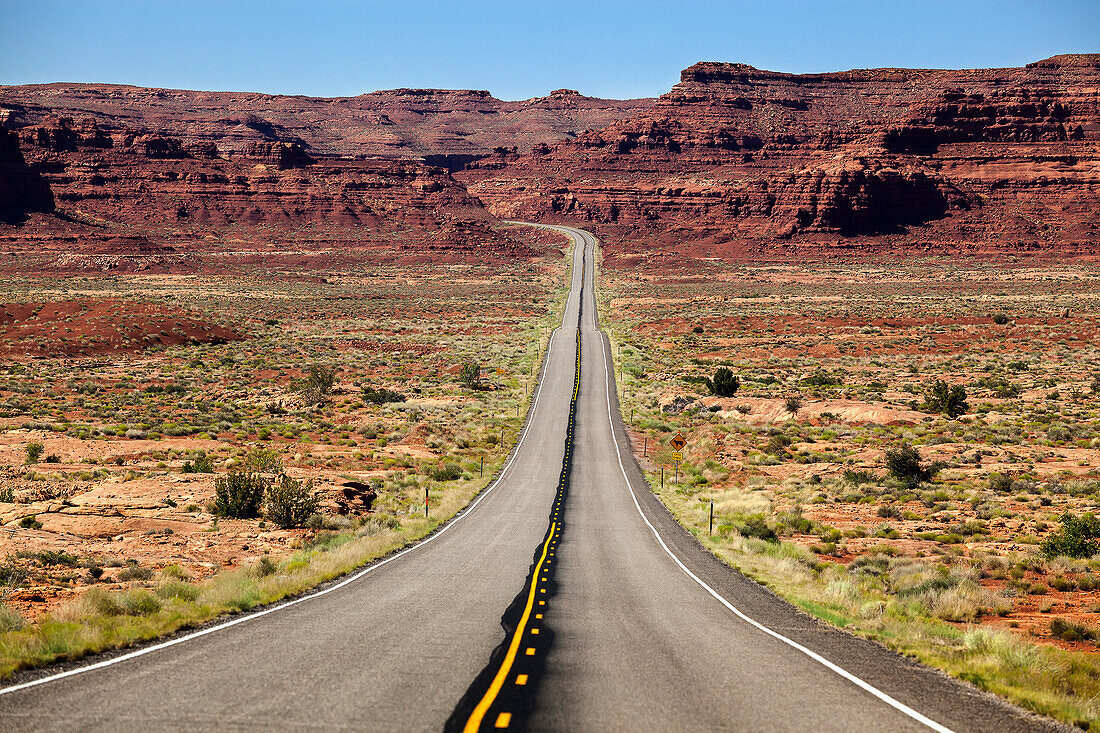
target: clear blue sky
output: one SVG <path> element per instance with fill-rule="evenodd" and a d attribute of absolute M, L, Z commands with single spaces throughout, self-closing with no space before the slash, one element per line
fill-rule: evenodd
<path fill-rule="evenodd" d="M 398 87 L 483 88 L 504 99 L 523 99 L 566 86 L 594 96 L 622 98 L 659 95 L 679 80 L 679 71 L 699 60 L 737 61 L 768 69 L 792 72 L 818 72 L 882 66 L 949 68 L 1016 66 L 1059 53 L 1100 51 L 1100 0 L 900 0 L 692 2 L 514 1 L 510 2 L 347 0 L 283 1 L 209 0 L 0 0 L 0 84 L 64 81 L 129 83 L 142 86 L 339 96 Z"/>

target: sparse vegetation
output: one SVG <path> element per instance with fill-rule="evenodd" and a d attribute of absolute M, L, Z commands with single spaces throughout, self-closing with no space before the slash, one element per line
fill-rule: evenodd
<path fill-rule="evenodd" d="M 34 464 L 38 462 L 44 450 L 44 444 L 36 441 L 32 441 L 25 446 L 26 464 Z"/>
<path fill-rule="evenodd" d="M 479 389 L 481 385 L 481 368 L 479 363 L 470 361 L 463 364 L 459 369 L 458 378 L 460 384 L 470 389 Z"/>
<path fill-rule="evenodd" d="M 215 483 L 215 497 L 211 509 L 212 513 L 221 516 L 235 518 L 250 518 L 259 516 L 264 494 L 269 483 L 259 474 L 248 471 L 232 471 L 224 476 L 219 476 Z"/>
<path fill-rule="evenodd" d="M 679 482 L 650 473 L 653 488 L 675 516 L 719 556 L 820 618 L 886 644 L 1040 712 L 1083 726 L 1100 724 L 1098 647 L 1096 541 L 1087 516 L 1100 506 L 1100 402 L 1095 401 L 1100 313 L 1080 293 L 1096 279 L 1092 264 L 1034 269 L 1052 280 L 1003 278 L 1003 270 L 981 261 L 899 263 L 890 278 L 865 263 L 834 261 L 813 270 L 813 278 L 746 264 L 706 263 L 714 276 L 672 283 L 655 271 L 609 272 L 600 315 L 611 325 L 617 368 L 640 375 L 621 399 L 655 466 L 669 459 L 663 441 L 678 429 L 688 439 Z M 682 384 L 685 398 L 719 366 L 740 374 L 739 405 L 718 413 L 671 404 Z M 994 328 L 976 305 L 1012 315 Z M 1071 320 L 1058 316 L 1063 298 L 1082 303 Z M 707 339 L 692 339 L 690 323 L 706 322 Z M 710 532 L 709 502 L 715 502 L 714 531 Z M 752 299 L 745 297 L 744 282 L 753 281 Z M 736 299 L 736 309 L 714 305 Z"/>
<path fill-rule="evenodd" d="M 266 489 L 263 505 L 265 518 L 282 528 L 302 527 L 308 518 L 317 511 L 318 501 L 312 481 L 300 481 L 284 476 Z"/>
<path fill-rule="evenodd" d="M 729 368 L 721 367 L 714 374 L 713 378 L 708 381 L 708 386 L 713 395 L 723 397 L 730 397 L 734 395 L 740 386 L 740 380 Z"/>
<path fill-rule="evenodd" d="M 313 364 L 308 367 L 307 374 L 303 383 L 300 388 L 300 392 L 308 404 L 316 405 L 326 402 L 331 396 L 336 380 L 336 372 L 333 367 L 319 364 Z"/>
<path fill-rule="evenodd" d="M 969 408 L 967 401 L 967 392 L 963 386 L 956 384 L 952 385 L 941 379 L 936 379 L 926 387 L 923 409 L 931 412 L 940 413 L 948 417 L 954 418 L 966 413 Z"/>

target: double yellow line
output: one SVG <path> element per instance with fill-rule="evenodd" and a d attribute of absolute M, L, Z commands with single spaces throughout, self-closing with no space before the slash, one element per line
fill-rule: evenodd
<path fill-rule="evenodd" d="M 565 494 L 566 484 L 572 458 L 573 437 L 581 376 L 581 344 L 580 311 L 583 307 L 583 292 L 586 273 L 586 260 L 582 255 L 581 288 L 576 336 L 576 353 L 574 387 L 571 397 L 563 466 L 548 533 L 538 561 L 535 565 L 525 606 L 500 666 L 489 687 L 468 718 L 463 728 L 464 733 L 474 733 L 480 729 L 488 712 L 497 699 L 513 668 L 524 638 L 529 632 L 528 626 L 539 595 L 546 593 L 546 586 L 540 587 L 548 578 L 542 574 L 560 533 L 560 523 L 557 519 Z M 511 722 L 512 713 L 500 712 L 492 726 L 496 728 L 508 728 Z M 516 685 L 527 685 L 527 674 L 517 675 Z M 537 651 L 533 647 L 527 649 L 527 654 L 532 655 Z M 539 633 L 539 628 L 529 630 L 532 636 Z M 546 599 L 538 600 L 539 607 L 546 605 Z"/>
<path fill-rule="evenodd" d="M 498 671 L 485 695 L 475 708 L 463 729 L 465 733 L 472 733 L 478 731 L 485 716 L 509 676 L 523 638 L 526 633 L 531 614 L 534 607 L 539 585 L 538 580 L 557 530 L 557 523 L 553 522 L 543 547 L 541 556 L 536 566 L 526 604 L 519 623 L 514 632 L 506 654 Z M 510 714 L 501 712 L 497 727 L 506 727 L 510 720 Z"/>

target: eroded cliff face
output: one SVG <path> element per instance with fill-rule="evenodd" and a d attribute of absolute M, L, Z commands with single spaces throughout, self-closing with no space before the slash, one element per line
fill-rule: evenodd
<path fill-rule="evenodd" d="M 48 185 L 39 173 L 28 166 L 20 149 L 18 136 L 14 133 L 0 128 L 0 223 L 9 224 L 19 224 L 26 220 L 28 214 L 36 212 L 51 212 L 54 208 L 53 196 Z"/>
<path fill-rule="evenodd" d="M 532 146 L 600 127 L 651 105 L 654 100 L 600 101 L 567 89 L 522 102 L 504 102 L 482 91 L 401 89 L 337 99 L 151 89 L 114 85 L 50 84 L 0 88 L 0 224 L 20 226 L 18 231 L 0 233 L 8 241 L 59 242 L 94 257 L 157 257 L 158 267 L 179 261 L 174 245 L 233 233 L 284 240 L 314 236 L 351 243 L 381 238 L 433 252 L 485 252 L 521 256 L 531 252 L 517 238 L 503 233 L 479 200 L 451 177 L 450 171 L 488 154 L 520 154 Z M 170 249 L 151 253 L 147 247 L 133 247 L 133 236 Z"/>
<path fill-rule="evenodd" d="M 473 197 L 444 170 L 413 159 L 313 159 L 300 144 L 277 141 L 250 143 L 242 154 L 221 155 L 215 147 L 151 133 L 129 130 L 103 130 L 91 119 L 78 122 L 50 117 L 41 124 L 19 129 L 23 154 L 13 142 L 16 133 L 6 132 L 10 158 L 37 176 L 47 194 L 52 191 L 51 204 L 25 210 L 54 211 L 63 218 L 109 229 L 127 228 L 149 234 L 198 228 L 259 225 L 296 227 L 310 224 L 361 227 L 379 231 L 415 228 L 434 230 L 490 221 L 480 201 Z"/>
<path fill-rule="evenodd" d="M 936 239 L 991 246 L 1091 245 L 1097 242 L 1100 213 L 1100 55 L 1057 57 L 1019 69 L 954 71 L 883 69 L 812 75 L 792 75 L 758 70 L 741 64 L 698 63 L 683 72 L 681 82 L 650 109 L 574 140 L 536 147 L 526 156 L 499 155 L 483 160 L 458 177 L 500 217 L 585 221 L 609 231 L 655 231 L 657 238 L 717 241 L 874 236 L 911 231 Z"/>
<path fill-rule="evenodd" d="M 491 153 L 494 148 L 525 153 L 535 144 L 551 142 L 603 127 L 653 105 L 653 99 L 607 100 L 584 96 L 573 90 L 559 89 L 544 97 L 518 101 L 503 101 L 482 90 L 401 89 L 372 92 L 354 97 L 334 98 L 140 88 L 122 85 L 57 83 L 41 85 L 0 86 L 0 107 L 8 110 L 14 126 L 37 126 L 53 116 L 88 121 L 100 127 L 142 129 L 178 139 L 185 148 L 200 145 L 214 146 L 222 155 L 243 154 L 254 144 L 275 142 L 299 145 L 312 156 L 399 157 L 426 157 L 432 162 L 460 167 L 466 162 Z"/>

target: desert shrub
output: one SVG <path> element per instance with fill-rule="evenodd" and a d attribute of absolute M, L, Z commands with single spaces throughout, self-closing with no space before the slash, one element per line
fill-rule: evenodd
<path fill-rule="evenodd" d="M 1009 318 L 1007 314 L 1001 313 L 997 313 L 992 316 L 993 322 L 998 325 L 1005 325 L 1009 323 Z"/>
<path fill-rule="evenodd" d="M 201 589 L 195 585 L 177 580 L 169 580 L 162 584 L 156 591 L 157 596 L 163 599 L 168 600 L 194 601 L 198 599 L 201 594 Z"/>
<path fill-rule="evenodd" d="M 195 456 L 193 460 L 187 461 L 183 464 L 182 472 L 187 474 L 194 473 L 213 473 L 214 468 L 212 459 L 203 451 L 199 451 Z"/>
<path fill-rule="evenodd" d="M 140 580 L 142 581 L 151 579 L 153 575 L 153 569 L 145 567 L 140 567 L 136 561 L 130 560 L 124 568 L 118 573 L 117 580 L 124 582 L 134 580 Z"/>
<path fill-rule="evenodd" d="M 25 445 L 26 463 L 29 464 L 33 464 L 38 462 L 44 450 L 44 446 L 41 442 L 33 441 Z"/>
<path fill-rule="evenodd" d="M 1097 630 L 1079 623 L 1060 618 L 1055 618 L 1050 621 L 1049 627 L 1052 637 L 1071 642 L 1086 640 L 1094 640 L 1098 638 L 1098 634 Z"/>
<path fill-rule="evenodd" d="M 237 518 L 250 518 L 259 516 L 267 482 L 261 475 L 250 471 L 232 471 L 215 480 L 215 498 L 211 505 L 212 513 L 222 516 Z"/>
<path fill-rule="evenodd" d="M 14 488 L 11 486 L 0 487 L 0 502 L 11 503 L 15 502 L 15 497 Z"/>
<path fill-rule="evenodd" d="M 976 382 L 975 386 L 982 388 L 990 389 L 998 398 L 1012 398 L 1016 397 L 1020 394 L 1021 390 L 1019 386 L 1001 377 L 983 377 Z"/>
<path fill-rule="evenodd" d="M 462 477 L 462 469 L 457 463 L 447 462 L 439 465 L 428 468 L 428 474 L 431 479 L 440 482 L 453 481 Z"/>
<path fill-rule="evenodd" d="M 404 394 L 385 388 L 374 388 L 365 384 L 362 388 L 363 401 L 372 404 L 401 403 L 405 402 L 407 398 Z"/>
<path fill-rule="evenodd" d="M 722 397 L 729 397 L 734 395 L 740 387 L 740 380 L 729 368 L 721 367 L 715 371 L 713 378 L 707 380 L 707 386 L 714 395 Z"/>
<path fill-rule="evenodd" d="M 776 532 L 786 534 L 809 534 L 813 528 L 813 522 L 802 515 L 802 508 L 796 505 L 789 511 L 781 514 L 776 517 Z"/>
<path fill-rule="evenodd" d="M 1066 511 L 1060 518 L 1061 525 L 1059 530 L 1047 537 L 1041 544 L 1041 551 L 1047 557 L 1064 556 L 1078 558 L 1088 558 L 1100 552 L 1100 543 L 1096 542 L 1100 535 L 1100 520 L 1092 512 L 1077 517 Z"/>
<path fill-rule="evenodd" d="M 855 469 L 845 469 L 842 474 L 842 477 L 845 482 L 855 485 L 870 484 L 877 482 L 878 478 L 872 471 L 864 469 L 857 470 Z"/>
<path fill-rule="evenodd" d="M 1064 592 L 1072 590 L 1077 588 L 1077 582 L 1071 578 L 1059 576 L 1051 579 L 1050 584 L 1051 587 L 1058 591 Z"/>
<path fill-rule="evenodd" d="M 253 567 L 253 572 L 259 577 L 264 577 L 275 574 L 278 569 L 278 564 L 267 555 L 263 555 Z"/>
<path fill-rule="evenodd" d="M 308 518 L 317 511 L 318 501 L 313 482 L 303 482 L 284 476 L 280 480 L 267 488 L 264 497 L 264 516 L 282 529 L 303 526 Z"/>
<path fill-rule="evenodd" d="M 787 434 L 779 433 L 770 438 L 766 447 L 766 451 L 770 454 L 780 454 L 792 443 L 792 439 Z"/>
<path fill-rule="evenodd" d="M 36 560 L 43 565 L 58 565 L 68 567 L 76 567 L 79 559 L 74 555 L 63 551 L 45 550 L 37 551 L 20 551 L 15 554 L 19 558 Z"/>
<path fill-rule="evenodd" d="M 778 542 L 778 536 L 774 528 L 770 527 L 762 514 L 755 514 L 745 518 L 742 523 L 736 525 L 738 532 L 744 537 L 749 537 L 761 539 L 770 542 Z"/>
<path fill-rule="evenodd" d="M 923 409 L 930 412 L 939 413 L 952 418 L 966 413 L 970 406 L 966 403 L 967 394 L 965 388 L 961 385 L 951 385 L 940 378 L 927 385 L 925 392 L 925 401 L 922 406 Z"/>
<path fill-rule="evenodd" d="M 988 476 L 988 485 L 990 490 L 1000 493 L 1009 493 L 1012 489 L 1013 481 L 1011 477 L 1006 475 L 994 472 Z"/>
<path fill-rule="evenodd" d="M 824 369 L 819 367 L 809 376 L 802 380 L 803 383 L 812 386 L 833 386 L 843 384 L 843 375 L 831 373 Z"/>
<path fill-rule="evenodd" d="M 261 473 L 277 473 L 283 470 L 282 459 L 279 453 L 274 450 L 257 447 L 249 451 L 245 460 L 245 464 L 250 471 Z"/>
<path fill-rule="evenodd" d="M 901 516 L 901 511 L 895 505 L 881 505 L 877 511 L 877 515 L 882 518 L 888 518 L 899 519 Z"/>
<path fill-rule="evenodd" d="M 37 519 L 36 515 L 30 515 L 22 518 L 19 523 L 19 527 L 26 529 L 41 529 L 43 526 L 41 522 Z"/>
<path fill-rule="evenodd" d="M 12 631 L 17 631 L 23 628 L 25 621 L 19 612 L 10 608 L 5 604 L 0 601 L 0 633 Z"/>
<path fill-rule="evenodd" d="M 910 488 L 918 486 L 921 482 L 930 480 L 939 468 L 934 464 L 926 465 L 922 462 L 919 452 L 913 447 L 907 444 L 894 449 L 888 449 L 885 454 L 886 466 L 889 474 Z"/>
<path fill-rule="evenodd" d="M 786 411 L 792 415 L 795 415 L 802 406 L 802 401 L 800 397 L 796 396 L 790 396 L 785 399 L 784 404 Z"/>
<path fill-rule="evenodd" d="M 159 599 L 151 592 L 143 588 L 137 588 L 117 593 L 116 600 L 121 615 L 140 616 L 153 614 L 161 610 L 162 605 Z"/>
<path fill-rule="evenodd" d="M 92 613 L 107 616 L 129 615 L 134 616 L 147 615 L 158 612 L 162 606 L 160 600 L 149 590 L 142 588 L 137 588 L 118 593 L 110 593 L 99 588 L 92 588 L 81 598 L 81 604 Z"/>
<path fill-rule="evenodd" d="M 458 374 L 458 381 L 464 386 L 470 389 L 476 389 L 480 387 L 481 379 L 481 367 L 479 363 L 471 361 L 461 365 Z"/>
<path fill-rule="evenodd" d="M 309 404 L 321 404 L 328 400 L 334 388 L 336 376 L 335 369 L 328 366 L 315 364 L 309 367 L 304 381 L 298 390 Z"/>

